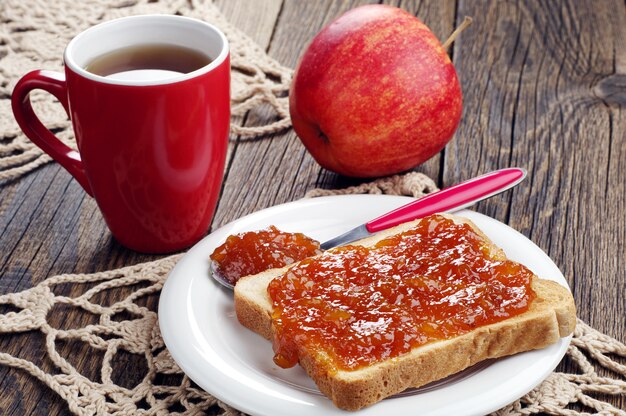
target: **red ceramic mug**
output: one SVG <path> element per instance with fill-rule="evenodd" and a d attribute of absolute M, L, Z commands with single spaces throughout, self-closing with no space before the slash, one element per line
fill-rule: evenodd
<path fill-rule="evenodd" d="M 68 44 L 64 54 L 65 74 L 41 70 L 28 73 L 17 83 L 12 96 L 13 112 L 21 128 L 28 137 L 72 174 L 90 196 L 94 197 L 113 236 L 126 247 L 142 252 L 161 253 L 180 250 L 194 244 L 208 231 L 220 191 L 226 154 L 230 117 L 230 69 L 228 41 L 218 29 L 202 21 L 178 16 L 147 15 L 123 18 L 100 24 L 81 33 Z M 213 60 L 201 69 L 167 78 L 147 79 L 138 78 L 117 79 L 95 75 L 84 68 L 97 57 L 125 48 L 162 44 L 182 47 L 206 54 Z M 54 95 L 62 104 L 71 119 L 79 152 L 70 149 L 51 133 L 34 114 L 29 97 L 33 89 L 42 89 Z"/>

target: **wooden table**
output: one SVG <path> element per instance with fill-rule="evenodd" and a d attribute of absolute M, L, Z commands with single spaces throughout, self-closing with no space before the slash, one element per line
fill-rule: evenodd
<path fill-rule="evenodd" d="M 389 1 L 414 13 L 429 25 L 438 37 L 444 40 L 466 15 L 474 16 L 474 23 L 449 50 L 460 77 L 464 95 L 464 113 L 458 132 L 443 152 L 415 170 L 429 174 L 441 188 L 496 168 L 520 166 L 529 170 L 529 177 L 514 190 L 478 204 L 476 210 L 511 225 L 544 249 L 562 270 L 572 288 L 580 318 L 605 333 L 626 342 L 626 196 L 626 9 L 623 1 L 503 2 L 449 0 L 441 1 Z M 49 164 L 23 178 L 0 187 L 0 294 L 23 290 L 51 275 L 74 272 L 89 273 L 159 258 L 127 251 L 112 239 L 92 199 L 87 197 L 76 181 L 56 164 Z M 254 211 L 300 198 L 313 187 L 337 188 L 361 182 L 324 171 L 311 159 L 292 130 L 273 137 L 249 142 L 232 136 L 222 196 L 213 223 L 214 228 Z M 343 12 L 365 1 L 221 0 L 216 3 L 235 26 L 240 27 L 282 64 L 293 67 L 306 44 L 321 28 Z M 69 410 L 61 400 L 35 380 L 19 371 L 0 367 L 0 414 L 68 414 Z M 50 366 L 42 358 L 44 341 L 33 333 L 0 338 L 0 350 Z M 57 346 L 85 375 L 96 377 L 100 357 L 87 355 L 85 346 L 73 344 Z M 142 367 L 140 360 L 122 356 L 115 369 L 122 384 L 130 386 Z M 90 319 L 71 310 L 52 317 L 57 325 L 83 323 Z M 250 112 L 241 122 L 251 126 L 270 117 L 263 109 Z M 626 398 L 609 398 L 617 407 L 626 408 Z M 571 363 L 564 362 L 560 369 L 571 370 Z M 156 297 L 148 302 L 154 308 L 158 302 Z"/>

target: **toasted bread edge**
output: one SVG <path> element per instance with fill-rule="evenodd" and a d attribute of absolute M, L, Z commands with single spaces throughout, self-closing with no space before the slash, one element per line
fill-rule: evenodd
<path fill-rule="evenodd" d="M 357 410 L 412 387 L 419 387 L 461 371 L 483 360 L 502 357 L 522 352 L 543 348 L 555 343 L 563 336 L 567 336 L 573 332 L 575 325 L 574 303 L 567 289 L 557 283 L 537 278 L 533 286 L 538 295 L 529 310 L 523 314 L 497 323 L 481 327 L 468 333 L 448 340 L 438 341 L 415 348 L 410 352 L 401 356 L 354 371 L 330 371 L 319 364 L 314 355 L 301 357 L 300 363 L 325 395 L 332 399 L 336 406 L 345 410 Z"/>
<path fill-rule="evenodd" d="M 353 371 L 334 371 L 319 363 L 326 362 L 317 355 L 324 352 L 311 352 L 300 357 L 300 364 L 319 387 L 320 391 L 330 398 L 337 407 L 346 410 L 358 410 L 411 387 L 419 387 L 463 370 L 481 361 L 545 347 L 572 333 L 575 327 L 576 319 L 574 301 L 568 289 L 555 282 L 536 278 L 532 284 L 537 296 L 527 312 L 501 322 L 481 327 L 453 339 L 435 342 L 418 347 L 405 355 Z M 269 270 L 259 274 L 242 278 L 235 287 L 235 308 L 238 319 L 242 325 L 269 340 L 273 338 L 271 323 L 272 303 L 267 292 L 267 286 L 272 279 L 281 275 L 292 266 Z M 386 237 L 411 228 L 419 219 L 384 231 L 376 235 L 356 242 L 360 245 L 369 246 Z M 456 221 L 470 224 L 490 245 L 494 258 L 506 258 L 504 252 L 490 241 L 469 219 L 446 215 Z"/>

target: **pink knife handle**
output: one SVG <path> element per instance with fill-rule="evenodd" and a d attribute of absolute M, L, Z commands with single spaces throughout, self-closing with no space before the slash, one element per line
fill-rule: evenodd
<path fill-rule="evenodd" d="M 450 187 L 425 196 L 415 201 L 405 205 L 370 221 L 365 224 L 368 231 L 374 233 L 414 219 L 421 218 L 435 213 L 468 207 L 481 200 L 508 189 L 521 181 L 526 176 L 526 170 L 519 168 L 507 168 L 488 173 Z"/>

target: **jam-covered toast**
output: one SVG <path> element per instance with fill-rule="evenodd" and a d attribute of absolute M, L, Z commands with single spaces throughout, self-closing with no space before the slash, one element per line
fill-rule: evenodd
<path fill-rule="evenodd" d="M 337 345 L 316 342 L 298 345 L 296 358 L 322 392 L 340 408 L 348 410 L 357 410 L 411 387 L 418 387 L 458 372 L 480 361 L 545 347 L 572 333 L 576 319 L 573 299 L 569 291 L 557 283 L 539 278 L 520 265 L 528 275 L 527 285 L 529 289 L 528 304 L 514 315 L 469 328 L 464 322 L 451 318 L 457 325 L 457 332 L 444 331 L 422 341 L 413 340 L 413 346 L 397 355 L 391 350 L 382 352 L 385 358 L 372 361 L 346 361 L 358 363 L 351 368 L 338 358 Z M 289 272 L 292 267 L 304 267 L 298 263 L 281 269 L 274 269 L 240 279 L 235 288 L 235 306 L 238 319 L 244 326 L 274 342 L 276 349 L 280 350 L 281 340 L 298 332 L 291 327 L 283 328 L 287 319 L 284 304 L 277 301 L 276 286 L 280 279 L 293 278 L 295 269 Z M 468 230 L 474 239 L 480 240 L 480 248 L 491 264 L 517 264 L 506 259 L 504 252 L 493 244 L 470 220 L 445 214 L 445 219 Z M 408 245 L 400 237 L 419 227 L 421 219 L 392 228 L 352 244 L 372 248 L 395 242 L 404 246 Z M 501 295 L 490 293 L 490 302 Z M 395 334 L 405 332 L 406 328 L 396 328 Z M 496 315 L 501 314 L 503 309 L 496 305 Z M 389 252 L 384 252 L 384 261 L 388 261 Z M 422 238 L 420 245 L 431 244 Z M 342 292 L 349 297 L 350 289 Z M 324 297 L 317 292 L 316 297 Z M 312 324 L 307 324 L 309 332 Z M 416 332 L 421 336 L 421 329 Z"/>

